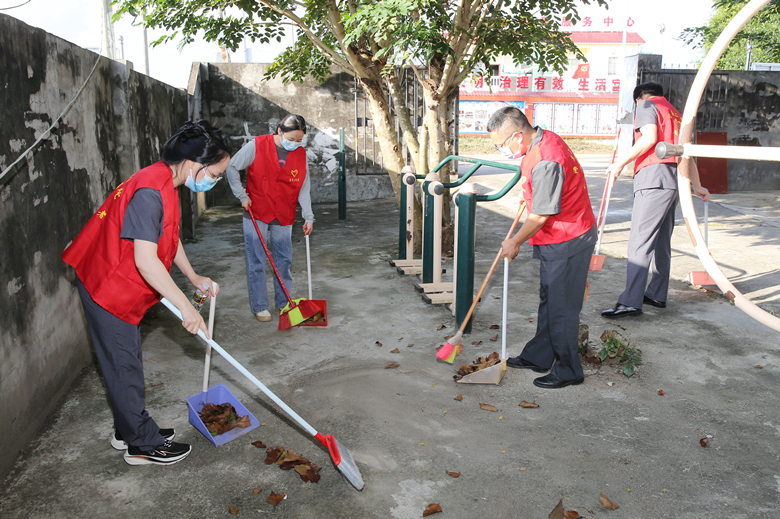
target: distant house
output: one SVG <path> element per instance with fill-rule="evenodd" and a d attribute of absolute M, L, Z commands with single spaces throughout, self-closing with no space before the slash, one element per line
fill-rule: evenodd
<path fill-rule="evenodd" d="M 621 88 L 631 91 L 635 84 L 625 85 L 620 65 L 624 56 L 637 55 L 644 41 L 636 32 L 626 32 L 625 53 L 623 47 L 623 31 L 571 32 L 571 38 L 586 58 L 584 62 L 571 55 L 565 74 L 543 72 L 535 65 L 514 64 L 509 56 L 499 56 L 491 66 L 490 76 L 473 75 L 460 86 L 458 127 L 460 135 L 486 135 L 486 122 L 495 110 L 508 104 L 519 107 L 534 124 L 564 136 L 595 137 L 613 137 L 617 130 L 617 108 Z"/>

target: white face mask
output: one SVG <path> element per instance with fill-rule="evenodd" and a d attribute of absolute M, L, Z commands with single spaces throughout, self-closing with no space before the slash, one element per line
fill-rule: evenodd
<path fill-rule="evenodd" d="M 520 144 L 522 144 L 522 134 L 520 134 L 520 142 L 518 146 L 518 153 L 511 152 L 511 145 L 513 138 L 518 134 L 517 132 L 512 134 L 508 140 L 507 146 L 499 147 L 501 146 L 496 146 L 497 150 L 504 156 L 509 159 L 514 159 L 522 157 L 522 154 L 520 154 Z"/>

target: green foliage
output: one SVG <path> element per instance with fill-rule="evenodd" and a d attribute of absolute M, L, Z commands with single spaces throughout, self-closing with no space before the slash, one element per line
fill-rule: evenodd
<path fill-rule="evenodd" d="M 716 68 L 725 70 L 734 69 L 744 69 L 746 60 L 748 42 L 753 46 L 751 62 L 780 62 L 780 0 L 774 0 L 756 14 L 734 38 L 718 62 Z M 725 27 L 748 2 L 747 0 L 720 0 L 715 3 L 715 10 L 707 25 L 685 29 L 679 38 L 687 44 L 708 52 Z"/>
<path fill-rule="evenodd" d="M 628 377 L 634 376 L 636 369 L 636 365 L 642 362 L 642 354 L 641 350 L 633 347 L 630 340 L 630 335 L 625 335 L 614 330 L 603 332 L 601 339 L 603 343 L 602 349 L 599 352 L 599 358 L 602 362 L 609 358 L 616 358 L 623 366 L 623 374 Z M 624 332 L 626 328 L 620 327 Z"/>

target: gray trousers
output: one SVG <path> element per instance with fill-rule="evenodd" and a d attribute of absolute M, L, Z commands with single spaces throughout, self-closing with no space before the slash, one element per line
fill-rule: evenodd
<path fill-rule="evenodd" d="M 671 262 L 671 239 L 674 228 L 674 219 L 678 198 L 677 190 L 669 189 L 644 189 L 635 191 L 630 234 L 628 246 L 628 257 L 626 287 L 618 299 L 618 303 L 636 308 L 643 308 L 643 295 L 658 301 L 666 301 L 668 290 Z M 648 286 L 648 271 L 653 275 Z"/>
<path fill-rule="evenodd" d="M 158 426 L 145 409 L 144 378 L 140 334 L 140 326 L 125 322 L 104 309 L 93 300 L 81 281 L 77 278 L 77 284 L 93 345 L 105 383 L 107 393 L 114 417 L 114 425 L 126 443 L 144 450 L 150 450 L 162 445 L 165 440 L 160 434 Z"/>
<path fill-rule="evenodd" d="M 579 316 L 583 305 L 588 269 L 593 251 L 592 245 L 571 256 L 557 259 L 541 259 L 540 270 L 540 302 L 538 311 L 536 336 L 526 344 L 519 358 L 543 368 L 552 368 L 551 373 L 565 381 L 584 377 L 579 355 L 578 348 Z"/>

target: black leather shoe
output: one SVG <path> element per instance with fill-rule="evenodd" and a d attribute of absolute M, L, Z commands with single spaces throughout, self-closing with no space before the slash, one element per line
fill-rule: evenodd
<path fill-rule="evenodd" d="M 658 308 L 666 308 L 666 302 L 662 301 L 659 301 L 652 299 L 645 295 L 643 298 L 643 304 L 647 304 Z"/>
<path fill-rule="evenodd" d="M 571 385 L 577 385 L 583 383 L 584 378 L 580 378 L 571 380 L 564 380 L 550 373 L 533 381 L 533 384 L 538 387 L 548 389 L 556 389 L 565 387 Z"/>
<path fill-rule="evenodd" d="M 601 313 L 602 317 L 613 318 L 617 318 L 627 316 L 640 315 L 643 313 L 641 309 L 636 308 L 617 303 L 614 307 L 606 310 Z"/>
<path fill-rule="evenodd" d="M 524 369 L 529 369 L 535 372 L 540 373 L 544 373 L 550 370 L 549 369 L 545 369 L 535 365 L 523 359 L 519 356 L 507 359 L 506 364 L 511 367 L 515 368 Z"/>

